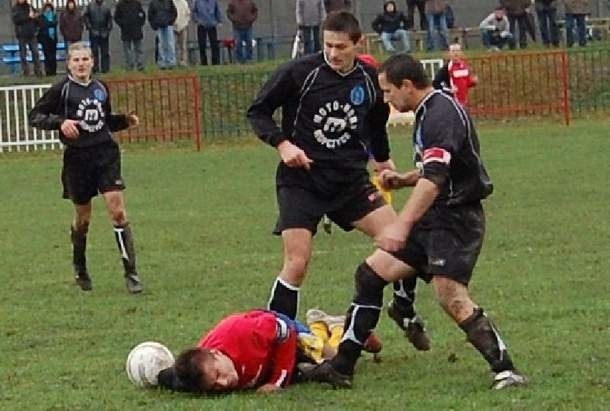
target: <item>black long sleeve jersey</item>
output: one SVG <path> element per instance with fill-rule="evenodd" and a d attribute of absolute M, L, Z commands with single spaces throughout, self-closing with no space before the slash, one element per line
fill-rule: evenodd
<path fill-rule="evenodd" d="M 386 129 L 389 107 L 383 101 L 383 96 L 378 84 L 376 70 L 357 61 L 351 72 L 342 74 L 332 69 L 325 60 L 324 52 L 302 58 L 291 61 L 279 68 L 264 85 L 248 111 L 248 117 L 257 136 L 265 142 L 275 147 L 283 140 L 288 140 L 303 150 L 314 162 L 310 172 L 300 169 L 290 169 L 281 163 L 278 170 L 278 184 L 295 184 L 332 193 L 340 191 L 341 186 L 367 175 L 366 166 L 370 154 L 378 161 L 389 160 L 389 147 Z M 281 128 L 273 119 L 274 112 L 281 107 L 282 111 Z"/>
<path fill-rule="evenodd" d="M 426 96 L 415 111 L 416 119 L 413 136 L 415 165 L 420 170 L 421 176 L 430 180 L 439 186 L 440 192 L 433 206 L 446 206 L 450 207 L 477 202 L 487 197 L 493 190 L 493 185 L 480 156 L 480 146 L 478 137 L 471 118 L 463 108 L 453 98 L 436 89 Z"/>
<path fill-rule="evenodd" d="M 120 114 L 113 114 L 112 112 L 108 87 L 101 81 L 93 79 L 86 83 L 82 83 L 69 76 L 55 84 L 40 98 L 29 114 L 29 122 L 34 127 L 47 130 L 59 130 L 59 136 L 62 143 L 71 147 L 89 147 L 112 140 L 112 132 L 119 131 L 128 127 L 127 116 Z M 78 120 L 79 136 L 75 139 L 66 138 L 61 131 L 61 125 L 65 119 Z"/>

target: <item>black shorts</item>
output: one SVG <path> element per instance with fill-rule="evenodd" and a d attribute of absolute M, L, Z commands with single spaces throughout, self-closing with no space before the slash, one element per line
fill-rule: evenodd
<path fill-rule="evenodd" d="M 299 228 L 306 228 L 315 235 L 320 220 L 326 214 L 330 219 L 344 230 L 349 231 L 354 228 L 353 223 L 386 204 L 380 192 L 371 182 L 367 180 L 349 187 L 334 198 L 330 199 L 298 186 L 289 186 L 283 185 L 277 187 L 277 198 L 279 209 L 279 217 L 273 233 L 278 235 L 286 229 Z"/>
<path fill-rule="evenodd" d="M 64 153 L 62 173 L 61 177 L 63 185 L 63 198 L 70 199 L 74 203 L 80 205 L 86 204 L 99 193 L 116 190 L 123 190 L 125 186 L 121 174 L 121 163 L 120 150 L 118 144 L 112 140 L 95 146 L 81 148 L 67 147 Z"/>
<path fill-rule="evenodd" d="M 441 275 L 452 279 L 462 284 L 468 285 L 479 254 L 481 250 L 485 231 L 485 216 L 481 203 L 477 203 L 453 207 L 434 207 L 427 212 L 423 219 L 414 226 L 409 236 L 406 247 L 393 255 L 417 270 L 420 277 L 429 283 L 433 275 Z"/>

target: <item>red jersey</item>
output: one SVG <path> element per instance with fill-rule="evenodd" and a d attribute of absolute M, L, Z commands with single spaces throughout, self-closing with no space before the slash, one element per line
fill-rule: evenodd
<path fill-rule="evenodd" d="M 219 350 L 231 359 L 237 371 L 239 378 L 237 389 L 243 389 L 257 387 L 266 384 L 274 384 L 280 387 L 288 384 L 296 362 L 297 342 L 297 332 L 271 312 L 262 310 L 254 310 L 231 315 L 224 319 L 198 342 L 198 347 L 202 348 Z"/>
<path fill-rule="evenodd" d="M 448 65 L 448 71 L 451 87 L 455 97 L 463 106 L 467 106 L 468 102 L 468 98 L 469 88 L 474 86 L 476 83 L 473 76 L 470 71 L 470 68 L 467 61 L 463 59 L 459 59 L 455 60 L 451 60 Z"/>

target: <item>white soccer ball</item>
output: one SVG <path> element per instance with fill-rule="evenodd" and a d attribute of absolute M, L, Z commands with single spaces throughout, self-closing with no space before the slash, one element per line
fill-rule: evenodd
<path fill-rule="evenodd" d="M 144 388 L 154 387 L 158 385 L 157 377 L 160 371 L 172 366 L 175 361 L 174 357 L 170 350 L 162 344 L 154 341 L 147 341 L 140 344 L 133 348 L 129 354 L 126 361 L 126 371 L 129 379 L 134 385 Z"/>

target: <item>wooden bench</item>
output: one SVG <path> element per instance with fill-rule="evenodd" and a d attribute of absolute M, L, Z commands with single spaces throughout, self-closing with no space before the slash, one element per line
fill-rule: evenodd
<path fill-rule="evenodd" d="M 2 64 L 9 66 L 13 75 L 19 72 L 18 68 L 21 62 L 19 54 L 19 45 L 15 43 L 6 43 L 1 45 L 2 57 Z M 65 61 L 67 53 L 65 42 L 58 42 L 56 50 L 56 61 Z M 38 42 L 38 48 L 39 58 L 42 63 L 45 59 L 42 50 L 42 45 Z M 29 63 L 33 62 L 33 59 L 28 47 L 27 57 L 26 58 Z M 89 44 L 86 40 L 84 43 Z"/>
<path fill-rule="evenodd" d="M 480 31 L 478 27 L 468 27 L 464 28 L 454 28 L 448 30 L 449 34 L 448 40 L 450 44 L 457 40 L 464 48 L 468 48 L 474 39 L 475 34 L 477 39 L 480 38 Z M 383 53 L 385 52 L 379 33 L 364 33 L 364 48 L 366 53 L 370 53 L 374 52 Z M 417 30 L 419 31 L 409 31 L 411 46 L 411 50 L 422 52 L 427 50 L 427 31 Z"/>

